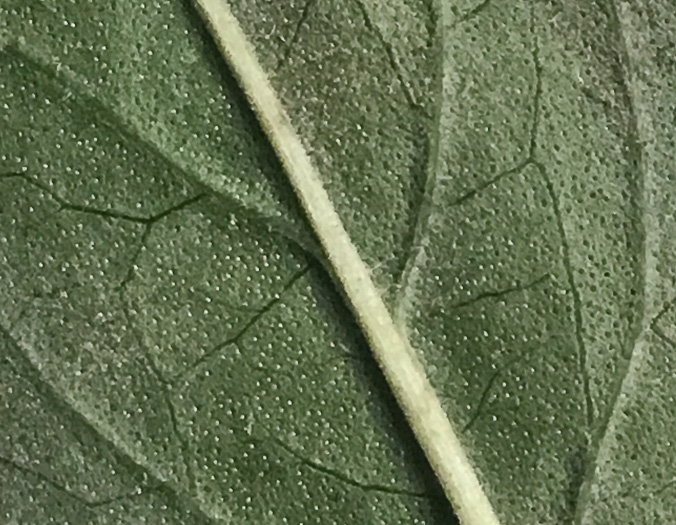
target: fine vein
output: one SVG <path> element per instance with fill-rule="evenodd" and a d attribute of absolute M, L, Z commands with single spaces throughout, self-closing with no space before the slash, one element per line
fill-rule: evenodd
<path fill-rule="evenodd" d="M 371 279 L 369 271 L 349 237 L 307 153 L 257 59 L 253 48 L 224 0 L 194 0 L 211 30 L 221 51 L 238 78 L 241 86 L 252 104 L 265 131 L 277 153 L 331 264 L 332 269 L 339 281 L 382 369 L 416 436 L 463 525 L 498 525 L 498 520 L 453 427 L 442 408 L 439 400 L 409 342 L 397 327 Z"/>

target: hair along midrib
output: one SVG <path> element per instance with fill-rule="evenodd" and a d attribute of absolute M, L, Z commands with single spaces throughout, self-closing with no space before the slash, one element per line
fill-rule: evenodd
<path fill-rule="evenodd" d="M 499 525 L 499 521 L 460 442 L 459 438 L 408 339 L 395 323 L 382 297 L 371 278 L 371 273 L 350 238 L 308 154 L 258 60 L 255 51 L 225 0 L 195 0 L 196 6 L 205 20 L 219 48 L 252 106 L 269 140 L 272 144 L 322 246 L 334 276 L 339 282 L 383 372 L 414 433 L 463 525 Z"/>

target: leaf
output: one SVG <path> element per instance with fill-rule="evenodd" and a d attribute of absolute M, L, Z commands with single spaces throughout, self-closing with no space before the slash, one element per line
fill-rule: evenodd
<path fill-rule="evenodd" d="M 497 3 L 475 4 L 311 2 L 301 7 L 276 2 L 232 3 L 319 171 L 346 228 L 422 361 L 482 480 L 490 500 L 504 523 L 668 523 L 674 520 L 672 375 L 674 285 L 670 169 L 674 159 L 673 82 L 674 9 L 666 3 Z M 379 376 L 316 260 L 317 252 L 271 152 L 188 8 L 169 2 L 148 8 L 130 2 L 112 7 L 2 2 L 0 42 L 11 43 L 1 78 L 8 125 L 2 127 L 3 217 L 2 282 L 13 283 L 3 295 L 3 326 L 11 375 L 34 379 L 31 388 L 49 385 L 112 449 L 136 464 L 132 478 L 108 498 L 157 489 L 178 512 L 200 512 L 214 519 L 232 512 L 233 521 L 432 521 L 425 499 L 358 489 L 326 473 L 349 472 L 364 485 L 392 477 L 409 492 L 421 487 L 414 455 L 401 456 L 407 436 L 388 410 L 392 401 L 370 390 Z M 1 453 L 16 465 L 28 495 L 41 488 L 19 459 L 42 457 L 21 449 L 23 434 L 10 426 Z M 322 407 L 341 403 L 331 389 L 321 389 L 336 374 L 348 378 L 339 388 L 359 417 Z M 277 389 L 245 388 L 243 378 L 254 377 L 258 360 Z M 257 464 L 239 458 L 247 443 L 272 451 Z M 317 436 L 322 416 L 354 430 Z M 252 320 L 245 334 L 200 363 L 209 345 L 232 338 Z M 170 386 L 182 369 L 193 370 L 198 381 Z M 316 364 L 334 355 L 343 366 L 336 373 Z M 254 444 L 245 440 L 264 423 L 272 431 Z M 255 478 L 271 468 L 284 489 Z M 306 384 L 297 381 L 300 370 L 318 370 Z M 205 315 L 206 298 L 222 301 Z M 229 436 L 221 453 L 213 436 Z M 49 409 L 65 418 L 72 415 L 60 406 Z M 94 457 L 101 444 L 84 441 Z M 56 92 L 48 104 L 36 93 Z M 298 412 L 280 411 L 290 399 Z M 157 503 L 139 500 L 149 513 Z"/>

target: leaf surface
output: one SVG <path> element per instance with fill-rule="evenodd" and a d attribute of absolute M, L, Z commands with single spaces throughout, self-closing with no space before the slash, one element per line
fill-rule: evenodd
<path fill-rule="evenodd" d="M 529 3 L 321 2 L 230 2 L 318 169 L 347 230 L 368 265 L 393 314 L 408 335 L 476 467 L 491 502 L 504 523 L 666 523 L 674 521 L 673 384 L 674 316 L 674 220 L 669 205 L 674 196 L 674 63 L 669 59 L 676 32 L 676 11 L 666 2 Z M 4 1 L 3 107 L 10 108 L 2 131 L 3 209 L 3 311 L 8 383 L 33 378 L 31 393 L 44 388 L 69 409 L 49 408 L 61 418 L 81 417 L 95 434 L 86 446 L 134 464 L 123 488 L 104 489 L 127 513 L 134 490 L 169 498 L 169 508 L 213 519 L 327 522 L 447 522 L 426 484 L 410 439 L 347 312 L 317 262 L 317 246 L 249 109 L 188 5 L 177 3 L 95 5 Z M 27 469 L 20 431 L 11 426 L 3 455 L 29 490 L 46 482 Z M 49 477 L 52 489 L 69 483 Z"/>
<path fill-rule="evenodd" d="M 354 218 L 354 201 L 364 188 L 333 190 L 337 170 L 322 169 L 329 161 L 350 173 L 374 148 L 365 138 L 360 149 L 335 147 L 315 159 L 351 236 L 375 268 L 395 254 L 409 253 L 401 279 L 396 272 L 379 274 L 383 288 L 400 290 L 390 303 L 426 365 L 430 379 L 444 399 L 449 418 L 463 430 L 465 443 L 495 507 L 505 523 L 568 523 L 663 522 L 673 518 L 671 499 L 647 499 L 671 486 L 668 436 L 673 419 L 666 391 L 655 393 L 651 385 L 664 383 L 663 360 L 669 361 L 671 339 L 656 327 L 674 300 L 673 218 L 667 208 L 674 182 L 666 166 L 673 162 L 674 120 L 662 112 L 673 107 L 673 69 L 660 58 L 673 44 L 674 10 L 666 4 L 638 6 L 609 2 L 586 5 L 483 2 L 472 6 L 438 5 L 433 15 L 440 62 L 433 68 L 434 51 L 423 71 L 439 77 L 437 96 L 418 96 L 423 114 L 436 115 L 428 129 L 428 163 L 415 174 L 428 176 L 415 219 L 415 234 L 410 245 L 393 242 L 390 250 L 371 250 L 373 231 L 392 231 L 392 219 L 376 212 L 398 208 L 392 193 L 381 189 L 365 209 L 369 227 Z M 311 3 L 291 38 L 276 26 L 270 39 L 261 27 L 277 8 L 261 2 L 255 14 L 233 1 L 278 90 L 312 154 L 333 129 L 357 127 L 363 118 L 376 123 L 398 99 L 402 123 L 414 121 L 406 113 L 421 76 L 413 61 L 427 55 L 407 33 L 415 18 L 407 15 L 393 38 L 387 9 L 366 0 L 342 6 Z M 365 186 L 373 180 L 401 188 L 399 180 L 372 162 Z M 292 42 L 298 51 L 288 53 L 287 69 L 274 62 L 280 42 Z M 374 129 L 385 158 L 393 158 L 406 149 L 388 144 Z M 334 110 L 306 112 L 306 100 L 316 100 Z M 405 136 L 406 125 L 386 126 L 391 135 Z M 356 41 L 370 32 L 377 51 Z M 365 78 L 384 86 L 378 98 Z M 319 34 L 333 46 L 312 45 Z M 367 100 L 381 100 L 376 109 Z M 419 2 L 413 12 L 425 12 Z M 350 100 L 350 110 L 338 109 Z"/>
<path fill-rule="evenodd" d="M 155 16 L 178 20 L 173 28 L 176 39 L 202 30 L 189 7 L 168 3 L 146 14 L 136 2 L 101 12 L 58 2 L 55 9 L 38 2 L 6 11 L 15 27 L 0 58 L 2 119 L 0 270 L 2 274 L 2 415 L 3 515 L 7 522 L 66 521 L 108 523 L 152 522 L 321 523 L 438 522 L 451 514 L 359 334 L 321 266 L 299 215 L 291 216 L 295 201 L 274 204 L 274 182 L 254 178 L 256 162 L 273 175 L 279 168 L 237 89 L 224 93 L 219 72 L 206 58 L 182 77 L 194 90 L 197 79 L 214 92 L 186 113 L 198 116 L 201 109 L 235 114 L 233 128 L 251 127 L 250 149 L 224 131 L 221 147 L 231 164 L 221 186 L 205 175 L 219 193 L 201 184 L 189 146 L 172 148 L 150 130 L 161 118 L 151 100 L 174 93 L 161 81 L 168 74 L 151 59 L 147 66 L 114 77 L 120 85 L 155 71 L 147 97 L 105 82 L 111 55 L 104 60 L 86 46 L 117 50 L 120 63 L 133 51 L 151 58 L 155 36 L 170 37 Z M 100 29 L 99 20 L 128 22 L 125 12 L 149 32 Z M 230 195 L 224 188 L 229 183 L 251 186 Z M 67 61 L 68 53 L 80 49 L 92 54 Z M 284 225 L 274 219 L 281 209 L 291 210 Z M 203 121 L 183 136 L 184 140 L 203 130 Z M 27 46 L 18 29 L 36 38 Z M 176 116 L 175 131 L 190 124 Z M 70 42 L 71 24 L 82 29 Z M 54 60 L 53 49 L 69 50 Z"/>

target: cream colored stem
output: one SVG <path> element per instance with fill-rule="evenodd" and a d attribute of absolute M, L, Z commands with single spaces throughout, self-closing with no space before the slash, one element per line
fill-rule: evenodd
<path fill-rule="evenodd" d="M 462 523 L 466 525 L 498 525 L 498 520 L 420 362 L 405 337 L 396 326 L 381 296 L 372 282 L 369 271 L 347 233 L 307 153 L 257 59 L 253 48 L 224 0 L 195 0 L 224 55 L 253 106 L 263 127 L 279 156 L 333 268 L 370 343 L 373 351 L 416 436 Z"/>

